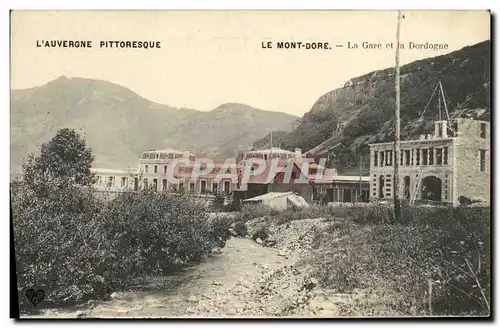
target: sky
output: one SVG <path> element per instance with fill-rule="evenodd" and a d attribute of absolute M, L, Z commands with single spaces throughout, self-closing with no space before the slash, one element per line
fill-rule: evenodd
<path fill-rule="evenodd" d="M 309 111 L 318 98 L 327 92 L 343 86 L 349 79 L 377 70 L 395 66 L 395 49 L 386 49 L 386 43 L 396 42 L 397 11 L 148 11 L 13 11 L 11 17 L 11 89 L 21 89 L 42 85 L 61 76 L 106 80 L 126 87 L 152 101 L 170 106 L 207 111 L 227 102 L 243 103 L 261 109 L 283 112 L 299 116 Z M 401 43 L 407 46 L 409 42 L 447 44 L 448 48 L 440 50 L 422 49 L 401 49 L 400 64 L 444 54 L 490 39 L 490 14 L 486 11 L 406 11 L 401 26 Z M 133 49 L 99 48 L 99 42 L 108 40 L 133 41 L 161 41 L 161 49 Z M 91 40 L 93 47 L 86 49 L 36 47 L 43 40 Z M 278 41 L 328 42 L 331 48 L 327 50 L 287 49 L 275 49 Z M 382 44 L 382 49 L 362 49 L 361 43 Z M 348 49 L 347 42 L 359 44 L 358 49 Z M 274 45 L 272 49 L 262 47 L 270 41 Z"/>

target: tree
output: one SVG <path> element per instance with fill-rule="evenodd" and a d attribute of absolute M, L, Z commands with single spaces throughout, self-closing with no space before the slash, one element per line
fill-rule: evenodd
<path fill-rule="evenodd" d="M 86 147 L 85 139 L 80 137 L 73 129 L 64 128 L 59 130 L 53 139 L 46 143 L 42 144 L 39 156 L 30 154 L 23 166 L 23 178 L 24 182 L 30 185 L 42 184 L 55 182 L 62 183 L 73 183 L 84 186 L 92 185 L 94 177 L 90 170 L 94 157 L 91 149 Z"/>

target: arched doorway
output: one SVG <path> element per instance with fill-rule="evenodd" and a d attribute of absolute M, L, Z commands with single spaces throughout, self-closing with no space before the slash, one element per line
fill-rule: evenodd
<path fill-rule="evenodd" d="M 230 183 L 229 181 L 225 181 L 224 184 L 224 191 L 225 193 L 229 193 L 230 191 Z"/>
<path fill-rule="evenodd" d="M 442 185 L 441 179 L 438 178 L 434 176 L 427 176 L 429 177 L 425 177 L 422 181 L 422 199 L 424 200 L 437 201 L 442 201 L 441 197 Z"/>
<path fill-rule="evenodd" d="M 384 198 L 384 192 L 385 180 L 384 175 L 380 175 L 379 180 L 379 197 L 380 199 Z"/>
<path fill-rule="evenodd" d="M 409 176 L 405 176 L 404 179 L 404 195 L 405 199 L 409 200 L 410 198 L 410 178 Z"/>

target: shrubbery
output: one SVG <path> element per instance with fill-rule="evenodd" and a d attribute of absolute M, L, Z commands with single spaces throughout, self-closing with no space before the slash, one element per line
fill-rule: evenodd
<path fill-rule="evenodd" d="M 348 226 L 351 232 L 347 238 L 330 238 L 322 241 L 321 250 L 316 257 L 312 257 L 308 262 L 316 267 L 315 273 L 324 286 L 336 289 L 340 292 L 350 292 L 356 289 L 371 290 L 383 297 L 385 302 L 400 313 L 411 315 L 425 315 L 430 313 L 437 315 L 489 314 L 491 282 L 490 208 L 405 207 L 404 212 L 406 224 L 397 224 L 387 223 L 388 213 L 387 206 L 352 209 L 357 214 L 350 223 L 342 224 Z M 432 295 L 428 294 L 429 280 L 432 285 Z M 432 308 L 427 305 L 430 297 Z"/>
<path fill-rule="evenodd" d="M 268 226 L 285 224 L 294 220 L 324 218 L 329 225 L 323 230 L 319 230 L 312 244 L 313 251 L 303 260 L 312 266 L 314 274 L 325 288 L 332 288 L 341 293 L 349 293 L 358 290 L 370 291 L 378 295 L 381 302 L 396 312 L 405 315 L 486 315 L 490 314 L 491 294 L 491 246 L 490 242 L 491 212 L 490 207 L 411 206 L 403 202 L 401 210 L 403 223 L 394 222 L 392 204 L 384 204 L 364 206 L 328 207 L 312 207 L 299 210 L 287 210 L 276 212 L 262 206 L 245 207 L 235 222 L 245 223 L 254 218 L 263 217 L 263 226 L 252 235 L 253 239 L 259 238 L 263 240 Z M 430 281 L 432 286 L 432 295 L 428 293 Z M 374 309 L 366 309 L 369 313 Z"/>
<path fill-rule="evenodd" d="M 215 247 L 223 247 L 229 236 L 229 221 L 224 218 L 210 218 L 206 209 L 189 197 L 170 196 L 164 193 L 143 192 L 123 194 L 111 201 L 98 200 L 90 184 L 92 177 L 86 163 L 76 174 L 51 169 L 65 161 L 63 154 L 67 152 L 67 146 L 80 144 L 78 135 L 63 130 L 63 136 L 59 135 L 41 149 L 59 149 L 55 151 L 42 152 L 41 157 L 30 157 L 23 169 L 25 174 L 22 180 L 11 184 L 11 193 L 18 290 L 22 293 L 28 287 L 45 289 L 45 303 L 54 304 L 71 302 L 108 295 L 113 291 L 127 287 L 131 280 L 139 276 L 168 274 L 192 261 L 199 261 Z M 21 293 L 21 309 L 27 305 Z M 91 154 L 85 150 L 83 154 Z"/>

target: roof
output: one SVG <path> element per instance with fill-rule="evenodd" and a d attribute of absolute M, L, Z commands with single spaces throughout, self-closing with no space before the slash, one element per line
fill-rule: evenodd
<path fill-rule="evenodd" d="M 272 153 L 279 153 L 296 154 L 292 151 L 285 150 L 277 147 L 273 147 L 268 149 L 256 150 L 248 151 L 245 153 L 250 154 L 254 153 L 269 154 L 272 150 Z"/>
<path fill-rule="evenodd" d="M 168 149 L 162 149 L 158 150 L 156 149 L 143 151 L 143 153 L 166 153 L 179 154 L 183 154 L 188 151 L 184 151 L 176 149 L 170 148 L 166 148 Z M 193 153 L 189 152 L 190 155 L 194 155 Z"/>
<path fill-rule="evenodd" d="M 322 177 L 324 178 L 316 179 L 313 181 L 316 183 L 334 183 L 341 182 L 339 183 L 346 182 L 359 182 L 361 177 L 361 182 L 364 182 L 369 183 L 370 181 L 370 177 L 368 176 L 349 176 L 333 175 L 335 176 Z"/>
<path fill-rule="evenodd" d="M 91 168 L 91 172 L 95 173 L 114 174 L 128 174 L 133 173 L 130 171 L 134 170 L 137 171 L 137 169 L 124 169 L 126 170 L 120 169 L 115 169 L 97 168 Z"/>
<path fill-rule="evenodd" d="M 432 136 L 428 139 L 420 139 L 402 140 L 400 141 L 400 145 L 404 146 L 405 145 L 415 143 L 415 144 L 426 143 L 433 143 L 447 141 L 451 141 L 455 139 L 454 137 L 438 138 Z M 388 146 L 393 146 L 395 142 L 382 142 L 380 143 L 372 143 L 368 144 L 369 147 Z"/>
<path fill-rule="evenodd" d="M 247 202 L 260 201 L 273 199 L 282 197 L 286 197 L 290 195 L 293 195 L 293 192 L 271 192 L 269 193 L 251 198 L 243 200 L 243 202 Z"/>

